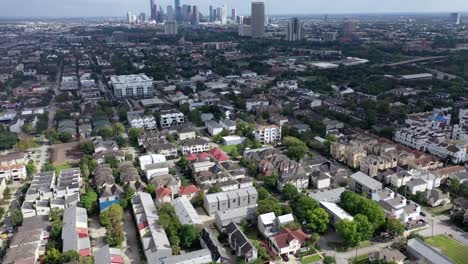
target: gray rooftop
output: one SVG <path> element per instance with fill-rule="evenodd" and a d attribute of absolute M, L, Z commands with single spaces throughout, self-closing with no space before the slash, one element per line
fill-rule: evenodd
<path fill-rule="evenodd" d="M 361 172 L 359 172 L 352 174 L 350 177 L 364 186 L 365 186 L 373 190 L 382 189 L 382 183 Z"/>
<path fill-rule="evenodd" d="M 424 259 L 434 264 L 454 264 L 454 262 L 453 262 L 444 255 L 433 248 L 424 242 L 419 239 L 415 238 L 408 240 L 407 244 L 407 248 L 410 249 L 414 250 L 416 252 L 421 256 L 424 256 Z"/>

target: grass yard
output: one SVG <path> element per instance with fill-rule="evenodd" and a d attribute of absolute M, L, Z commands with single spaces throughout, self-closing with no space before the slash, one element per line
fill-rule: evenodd
<path fill-rule="evenodd" d="M 369 262 L 368 255 L 369 254 L 365 254 L 365 255 L 358 256 L 356 260 L 356 258 L 352 258 L 351 261 L 354 264 L 365 264 Z"/>
<path fill-rule="evenodd" d="M 312 255 L 306 256 L 301 259 L 301 264 L 309 264 L 317 262 L 323 259 L 322 258 L 320 255 L 321 254 L 316 254 Z"/>
<path fill-rule="evenodd" d="M 69 169 L 72 168 L 70 164 L 66 163 L 67 164 L 55 165 L 54 166 L 55 170 L 57 175 L 60 174 L 61 171 L 65 169 Z"/>
<path fill-rule="evenodd" d="M 446 236 L 440 235 L 441 236 L 436 236 L 432 238 L 426 238 L 425 242 L 434 247 L 441 249 L 443 253 L 456 263 L 461 264 L 467 263 L 468 257 L 468 246 L 463 245 L 457 241 L 451 238 Z"/>
<path fill-rule="evenodd" d="M 237 148 L 237 146 L 235 145 L 229 145 L 227 146 L 222 146 L 221 149 L 222 150 L 226 153 L 228 154 L 232 153 L 230 152 Z"/>

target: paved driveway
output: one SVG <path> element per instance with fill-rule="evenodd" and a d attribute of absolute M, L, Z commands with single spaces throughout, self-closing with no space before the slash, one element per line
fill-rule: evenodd
<path fill-rule="evenodd" d="M 124 226 L 126 241 L 125 245 L 122 248 L 123 253 L 126 255 L 128 263 L 136 264 L 141 262 L 140 257 L 140 252 L 141 250 L 140 245 L 139 238 L 134 220 L 131 213 L 127 210 L 124 214 Z"/>

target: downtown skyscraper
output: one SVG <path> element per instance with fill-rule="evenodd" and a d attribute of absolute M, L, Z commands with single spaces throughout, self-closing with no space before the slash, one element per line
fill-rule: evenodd
<path fill-rule="evenodd" d="M 182 8 L 180 4 L 180 0 L 175 0 L 175 15 L 176 21 L 180 23 L 183 20 L 182 15 Z"/>
<path fill-rule="evenodd" d="M 290 22 L 288 22 L 287 33 L 287 40 L 290 41 L 297 41 L 302 40 L 303 35 L 302 31 L 303 29 L 303 25 L 301 21 L 300 22 L 298 18 L 292 18 Z"/>
<path fill-rule="evenodd" d="M 265 6 L 264 2 L 252 2 L 251 11 L 251 17 L 252 37 L 255 38 L 263 38 L 265 33 Z"/>
<path fill-rule="evenodd" d="M 156 0 L 150 0 L 150 20 L 154 20 L 157 21 L 158 19 L 158 8 L 156 2 Z"/>

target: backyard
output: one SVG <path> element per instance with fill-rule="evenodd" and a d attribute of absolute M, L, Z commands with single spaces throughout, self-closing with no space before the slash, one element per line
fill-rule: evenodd
<path fill-rule="evenodd" d="M 449 237 L 441 235 L 442 236 L 436 236 L 432 238 L 426 238 L 425 242 L 434 247 L 441 249 L 443 253 L 456 263 L 459 264 L 464 264 L 468 258 L 468 246 L 463 245 L 457 241 Z"/>
<path fill-rule="evenodd" d="M 317 262 L 321 260 L 322 260 L 322 258 L 320 254 L 316 254 L 307 256 L 301 258 L 301 264 L 309 264 Z"/>

